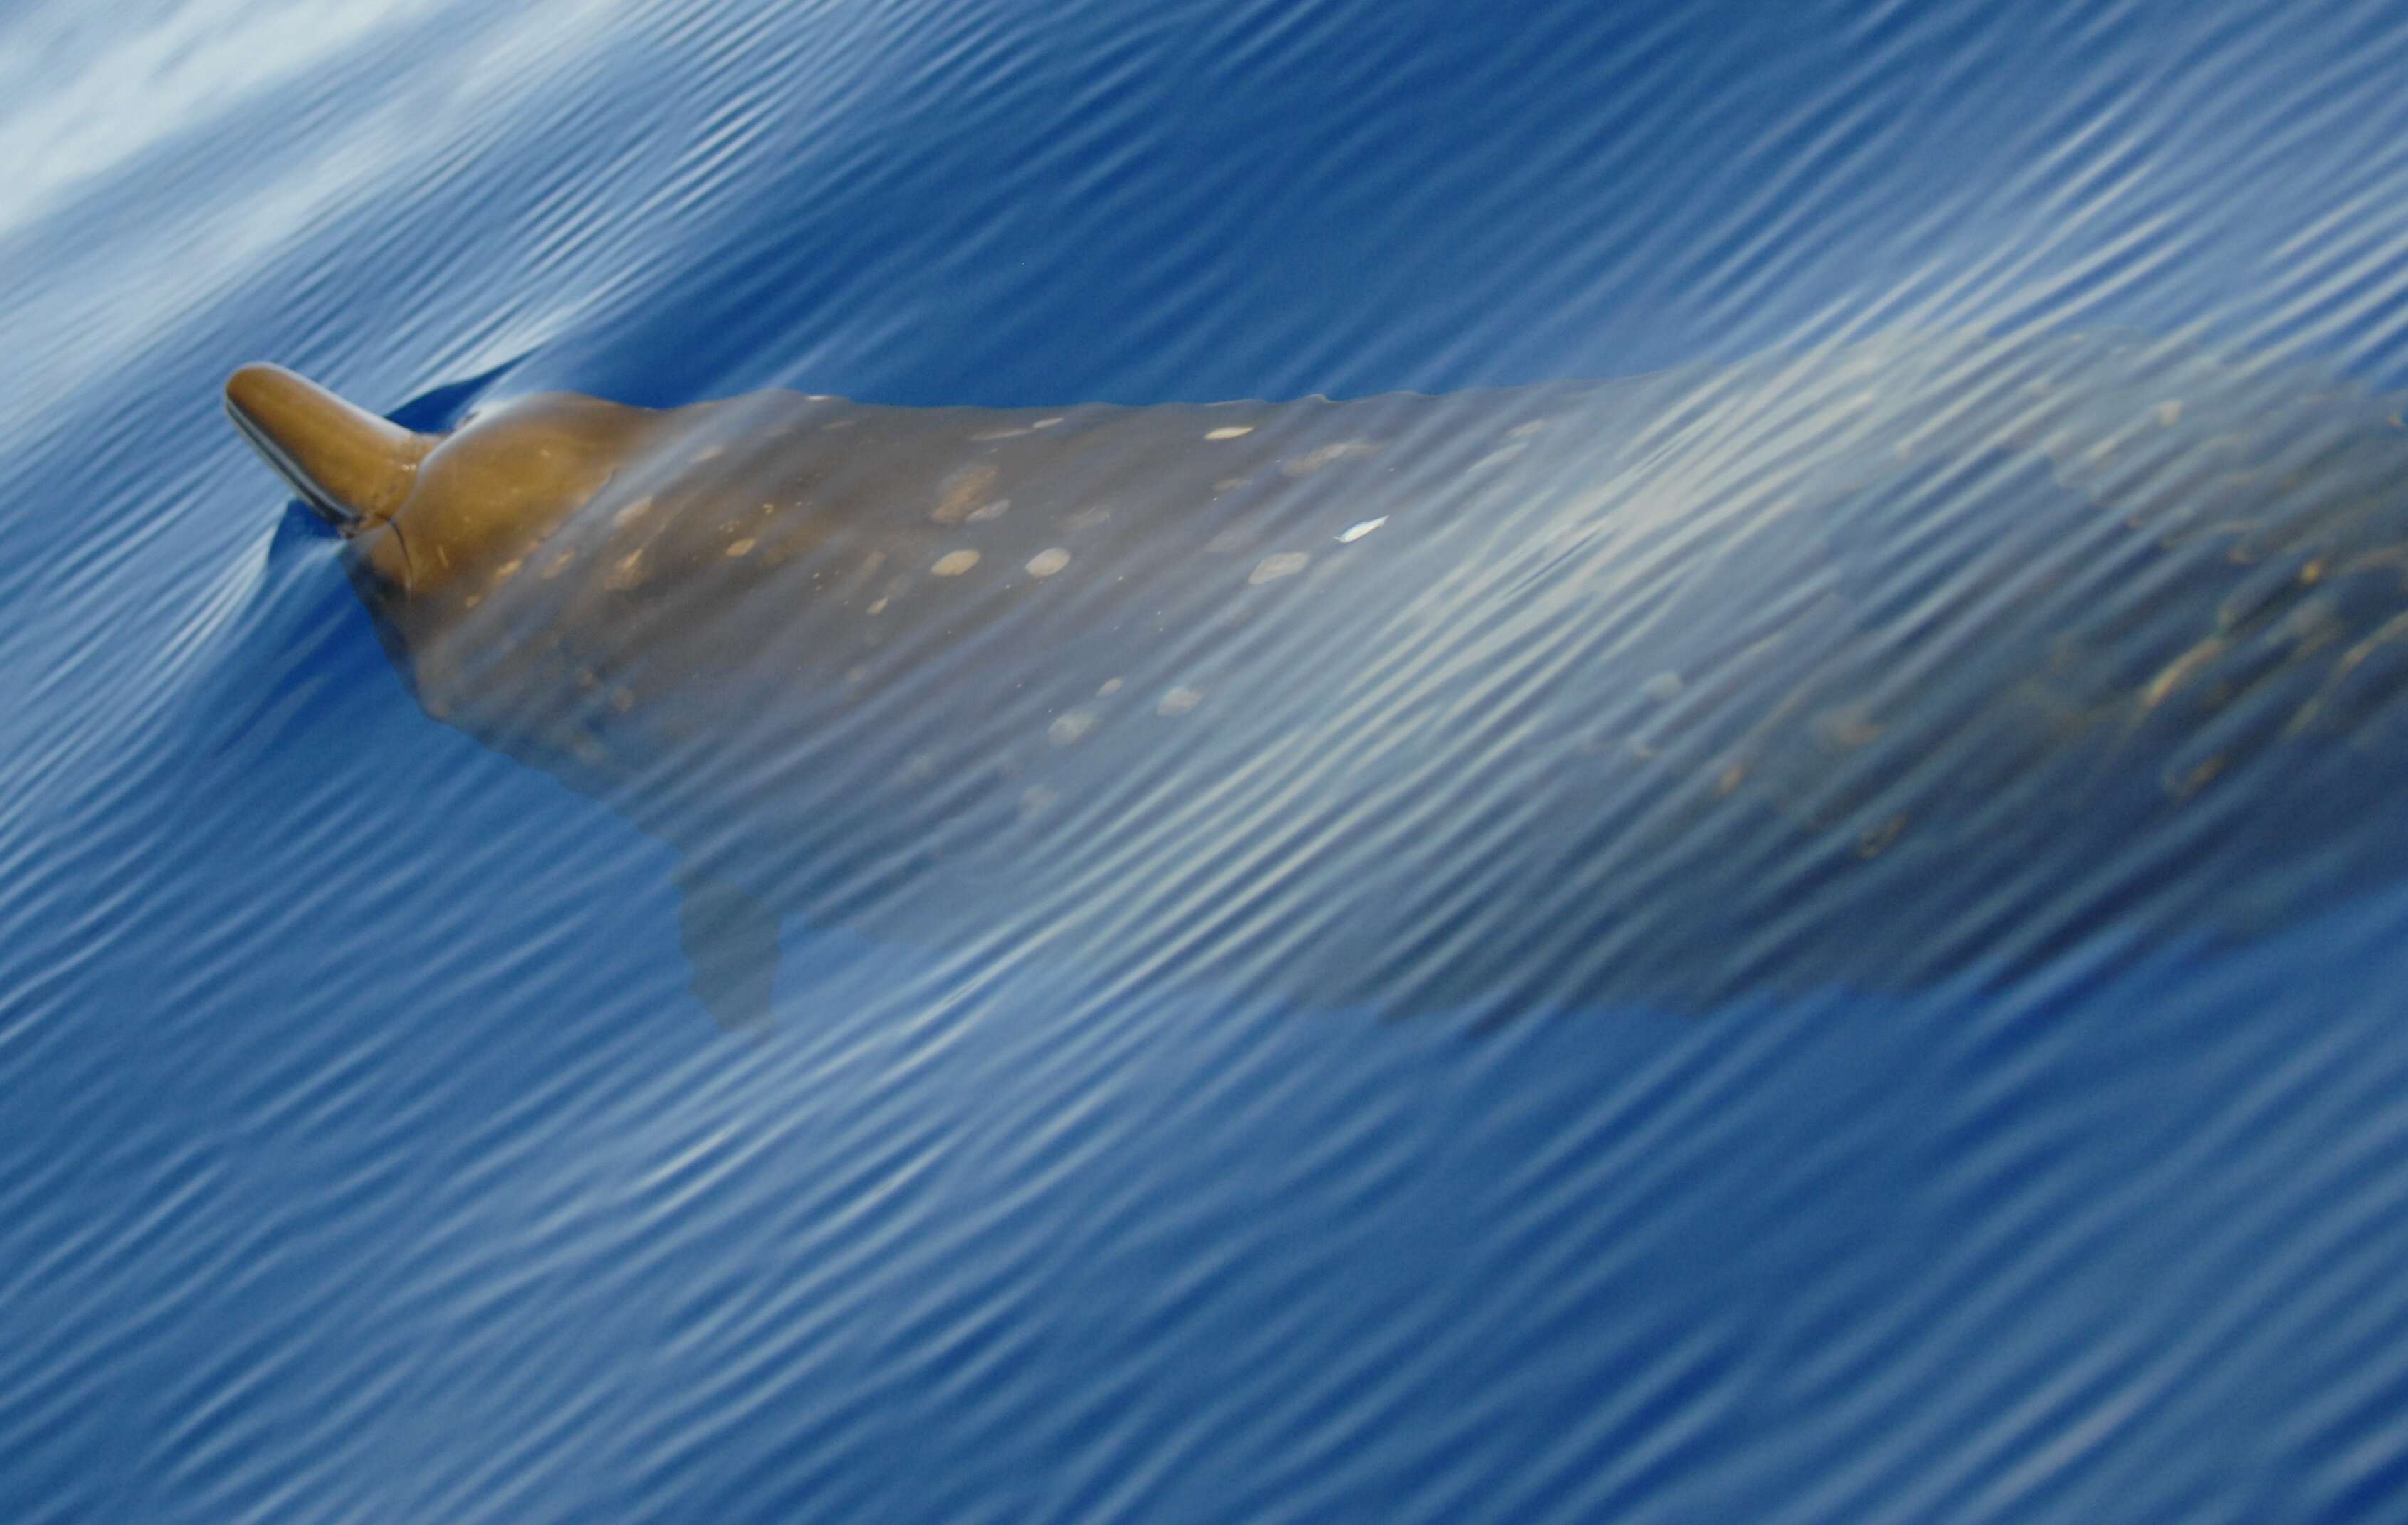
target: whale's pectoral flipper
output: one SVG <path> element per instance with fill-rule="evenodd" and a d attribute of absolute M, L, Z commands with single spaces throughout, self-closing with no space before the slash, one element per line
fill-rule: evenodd
<path fill-rule="evenodd" d="M 772 1023 L 772 991 L 780 956 L 780 919 L 774 909 L 754 893 L 687 861 L 673 877 L 681 896 L 680 924 L 682 946 L 691 966 L 691 990 L 724 1030 L 763 1032 Z"/>

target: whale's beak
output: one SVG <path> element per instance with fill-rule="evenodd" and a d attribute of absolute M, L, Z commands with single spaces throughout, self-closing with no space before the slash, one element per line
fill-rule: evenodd
<path fill-rule="evenodd" d="M 420 463 L 437 442 L 435 436 L 416 434 L 354 406 L 291 371 L 271 364 L 252 363 L 238 369 L 226 382 L 223 405 L 236 426 L 311 509 L 348 535 L 360 534 L 389 520 L 408 496 Z"/>

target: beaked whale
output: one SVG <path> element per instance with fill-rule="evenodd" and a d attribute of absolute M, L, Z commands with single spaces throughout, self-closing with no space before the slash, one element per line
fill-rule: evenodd
<path fill-rule="evenodd" d="M 2245 937 L 2396 873 L 2408 832 L 2396 790 L 2408 751 L 2408 443 L 2395 402 L 2282 365 L 2117 336 L 1910 335 L 1603 383 L 1327 402 L 993 409 L 883 407 L 781 391 L 654 411 L 567 393 L 522 397 L 437 436 L 403 430 L 280 368 L 245 365 L 223 394 L 232 420 L 308 505 L 342 532 L 349 574 L 392 658 L 428 713 L 607 802 L 681 852 L 681 929 L 698 997 L 726 1026 L 767 1020 L 782 914 L 931 936 L 1042 945 L 1119 981 L 1193 980 L 1398 1012 L 1435 1005 L 1489 1014 L 1625 999 L 1697 1011 L 1742 992 L 2010 976 L 2100 937 L 2143 946 Z"/>

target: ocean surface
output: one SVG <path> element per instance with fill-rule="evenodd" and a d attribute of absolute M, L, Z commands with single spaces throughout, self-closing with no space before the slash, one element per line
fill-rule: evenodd
<path fill-rule="evenodd" d="M 1103 830 L 1059 848 L 1085 908 L 1134 906 L 1121 938 L 1048 938 L 1038 903 L 963 902 L 931 933 L 791 918 L 770 1026 L 726 1033 L 689 991 L 671 848 L 617 809 L 429 717 L 385 653 L 322 528 L 227 426 L 219 390 L 236 364 L 270 359 L 417 428 L 554 388 L 659 407 L 777 386 L 887 405 L 1028 408 L 1426 393 L 1669 373 L 1836 399 L 1827 363 L 1932 335 L 1972 354 L 2212 357 L 2284 405 L 2193 397 L 2164 422 L 2163 474 L 2240 440 L 2272 459 L 2341 418 L 2382 444 L 2408 375 L 2408 11 L 2393 4 L 1425 3 L 253 4 L 28 0 L 0 18 L 0 1520 L 1441 1521 L 2408 1520 L 2408 884 L 2396 734 L 2303 783 L 2243 770 L 2215 785 L 2220 855 L 2100 863 L 2131 895 L 1956 918 L 1954 900 L 1838 902 L 1810 875 L 1780 915 L 1845 925 L 1845 959 L 1692 934 L 1678 998 L 1602 977 L 1515 993 L 1511 953 L 1564 926 L 1559 905 L 1485 893 L 1520 775 L 1458 771 L 1448 814 L 1369 837 L 1502 973 L 1467 993 L 1401 946 L 1353 999 L 1302 976 L 1231 837 Z M 1903 497 L 1833 497 L 1861 571 L 1891 546 L 2049 549 L 2014 489 L 1940 475 Z M 1748 878 L 1713 836 L 1661 834 L 1635 862 L 1668 877 L 1595 894 L 1676 908 Z M 2235 913 L 2287 877 L 2286 835 L 2363 850 L 2296 915 Z M 1299 682 L 1275 701 L 1341 743 L 1397 718 Z M 1615 596 L 1702 642 L 1714 617 L 1630 566 Z M 1190 938 L 1253 935 L 1254 979 L 1174 970 Z M 1978 675 L 1884 648 L 1935 705 Z M 1752 461 L 1709 431 L 1681 462 L 1743 478 Z M 2353 492 L 2408 517 L 2408 479 L 2359 473 Z M 1499 643 L 1504 674 L 1583 681 Z M 2100 609 L 2152 607 L 2107 578 Z"/>

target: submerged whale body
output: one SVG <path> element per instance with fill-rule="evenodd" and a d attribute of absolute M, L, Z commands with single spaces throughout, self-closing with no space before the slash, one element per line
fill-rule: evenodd
<path fill-rule="evenodd" d="M 682 930 L 699 996 L 728 1025 L 767 1019 L 782 915 L 855 922 L 875 934 L 1041 948 L 1131 986 L 1174 980 L 1378 1008 L 1518 1011 L 1626 999 L 1698 1011 L 1739 993 L 2016 976 L 2076 948 L 2213 945 L 2267 930 L 2389 876 L 2408 838 L 2393 786 L 2408 750 L 2408 441 L 2393 402 L 2274 365 L 2125 339 L 1914 335 L 1599 384 L 1332 402 L 1002 410 L 882 407 L 778 392 L 655 412 L 564 393 L 523 398 L 440 437 L 408 433 L 274 366 L 246 366 L 225 389 L 231 417 L 308 505 L 343 530 L 350 574 L 389 651 L 428 712 L 609 804 L 681 853 Z"/>

